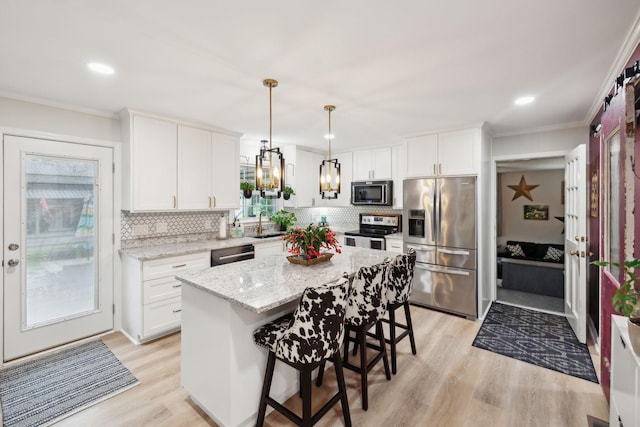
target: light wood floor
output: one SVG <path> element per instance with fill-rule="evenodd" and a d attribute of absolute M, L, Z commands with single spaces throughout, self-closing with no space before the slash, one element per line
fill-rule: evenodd
<path fill-rule="evenodd" d="M 413 306 L 412 312 L 419 355 L 411 355 L 408 339 L 399 344 L 398 373 L 388 382 L 384 376 L 381 363 L 370 373 L 369 411 L 361 410 L 359 378 L 354 372 L 345 370 L 353 426 L 484 426 L 499 427 L 556 426 L 560 427 L 587 426 L 587 414 L 602 419 L 608 419 L 608 405 L 599 385 L 472 347 L 473 342 L 481 323 Z M 122 334 L 115 333 L 104 337 L 104 341 L 142 383 L 136 387 L 61 421 L 57 426 L 216 426 L 189 398 L 180 385 L 180 333 L 140 346 L 132 345 Z M 335 378 L 331 367 L 327 372 L 324 384 L 313 397 L 317 408 L 334 392 Z M 317 424 L 321 426 L 342 425 L 342 414 L 339 403 Z M 289 425 L 288 420 L 272 412 L 267 418 L 266 425 L 272 426 Z M 295 397 L 286 402 L 288 407 L 299 410 L 299 399 Z M 594 363 L 598 371 L 599 359 L 593 355 Z"/>

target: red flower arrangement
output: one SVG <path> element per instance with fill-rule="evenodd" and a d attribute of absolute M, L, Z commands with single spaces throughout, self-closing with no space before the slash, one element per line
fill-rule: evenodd
<path fill-rule="evenodd" d="M 329 250 L 333 248 L 337 254 L 341 253 L 340 245 L 334 232 L 329 228 L 310 224 L 307 228 L 303 229 L 297 227 L 289 230 L 282 237 L 286 244 L 288 252 L 297 256 L 302 256 L 308 260 L 317 257 L 321 255 L 321 249 Z"/>

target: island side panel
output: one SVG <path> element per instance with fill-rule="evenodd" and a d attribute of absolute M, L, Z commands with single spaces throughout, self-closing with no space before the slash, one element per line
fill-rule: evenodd
<path fill-rule="evenodd" d="M 267 352 L 253 343 L 253 331 L 260 326 L 295 308 L 297 301 L 265 313 L 254 313 L 205 291 L 186 285 L 182 288 L 182 385 L 196 403 L 218 423 L 223 426 L 255 425 L 255 423 L 266 363 Z M 278 400 L 284 400 L 297 392 L 298 388 L 297 372 L 283 363 L 276 363 L 271 395 Z"/>

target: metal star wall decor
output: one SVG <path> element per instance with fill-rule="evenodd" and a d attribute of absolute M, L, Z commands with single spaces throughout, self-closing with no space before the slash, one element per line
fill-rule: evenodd
<path fill-rule="evenodd" d="M 522 174 L 520 181 L 518 185 L 508 185 L 509 188 L 514 189 L 515 193 L 511 201 L 515 200 L 521 196 L 528 198 L 531 202 L 533 199 L 530 191 L 540 185 L 527 185 L 526 181 L 524 176 Z"/>

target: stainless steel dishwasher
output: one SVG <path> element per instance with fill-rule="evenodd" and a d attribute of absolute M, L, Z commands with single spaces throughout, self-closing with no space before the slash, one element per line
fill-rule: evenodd
<path fill-rule="evenodd" d="M 254 247 L 253 243 L 244 245 L 211 250 L 211 267 L 240 261 L 252 259 L 255 257 Z"/>

